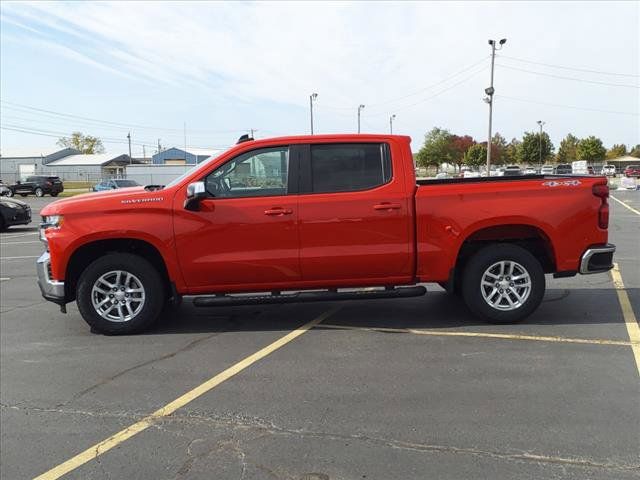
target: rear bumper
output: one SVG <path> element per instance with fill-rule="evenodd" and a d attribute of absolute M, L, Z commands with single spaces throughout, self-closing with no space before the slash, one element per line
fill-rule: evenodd
<path fill-rule="evenodd" d="M 49 252 L 45 252 L 36 260 L 36 267 L 38 279 L 38 284 L 42 294 L 45 299 L 61 305 L 65 305 L 65 283 L 51 279 L 50 272 L 50 257 Z"/>
<path fill-rule="evenodd" d="M 595 245 L 588 248 L 582 255 L 580 265 L 580 274 L 590 274 L 606 272 L 613 268 L 613 255 L 616 249 L 615 245 L 609 244 L 603 245 Z"/>

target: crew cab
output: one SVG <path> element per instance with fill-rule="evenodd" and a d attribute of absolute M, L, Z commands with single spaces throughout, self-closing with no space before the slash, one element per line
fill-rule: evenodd
<path fill-rule="evenodd" d="M 16 184 L 9 186 L 10 192 L 8 196 L 13 196 L 18 193 L 22 196 L 26 196 L 30 194 L 34 194 L 38 197 L 42 197 L 46 194 L 49 194 L 53 197 L 55 197 L 64 190 L 62 181 L 56 176 L 28 176 L 25 181 L 18 181 Z"/>
<path fill-rule="evenodd" d="M 424 295 L 424 283 L 434 282 L 462 298 L 472 313 L 489 322 L 515 322 L 528 316 L 539 306 L 545 292 L 545 273 L 560 276 L 606 272 L 611 268 L 615 246 L 608 244 L 608 189 L 605 177 L 540 175 L 416 180 L 409 137 L 394 135 L 313 135 L 242 141 L 222 155 L 202 163 L 165 186 L 150 185 L 81 195 L 51 203 L 43 209 L 40 235 L 47 249 L 37 261 L 38 282 L 44 297 L 64 307 L 75 299 L 82 316 L 94 330 L 114 334 L 139 332 L 152 325 L 167 304 L 189 296 L 196 307 L 354 299 L 395 298 Z"/>

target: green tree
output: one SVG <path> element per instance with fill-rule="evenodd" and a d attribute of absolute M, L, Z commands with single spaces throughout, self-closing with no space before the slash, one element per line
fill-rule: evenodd
<path fill-rule="evenodd" d="M 467 151 L 470 147 L 476 143 L 474 139 L 470 136 L 466 135 L 464 136 L 452 135 L 450 139 L 449 148 L 450 153 L 451 157 L 451 162 L 457 166 L 459 171 L 465 162 L 464 157 Z"/>
<path fill-rule="evenodd" d="M 506 159 L 506 153 L 508 146 L 506 140 L 500 133 L 496 132 L 492 138 L 492 144 L 491 161 L 492 165 L 500 165 L 505 163 Z"/>
<path fill-rule="evenodd" d="M 85 135 L 80 132 L 73 132 L 70 137 L 62 137 L 57 141 L 57 145 L 68 148 L 72 148 L 77 150 L 84 154 L 91 154 L 104 153 L 105 149 L 102 143 L 101 139 L 89 135 Z"/>
<path fill-rule="evenodd" d="M 517 157 L 520 162 L 527 164 L 534 165 L 540 163 L 545 163 L 553 155 L 554 147 L 547 133 L 543 132 L 541 137 L 540 133 L 525 132 L 522 142 L 518 147 Z"/>
<path fill-rule="evenodd" d="M 630 150 L 629 155 L 633 157 L 640 158 L 640 144 L 637 144 Z"/>
<path fill-rule="evenodd" d="M 452 159 L 450 144 L 452 135 L 448 130 L 435 127 L 425 135 L 425 140 L 423 145 L 416 155 L 416 161 L 418 166 L 425 167 L 433 166 L 438 167 L 443 163 L 450 163 Z"/>
<path fill-rule="evenodd" d="M 561 141 L 556 158 L 557 163 L 565 163 L 573 161 L 577 159 L 577 147 L 580 140 L 576 137 L 570 133 Z"/>
<path fill-rule="evenodd" d="M 464 161 L 465 165 L 472 167 L 479 167 L 487 162 L 486 161 L 487 151 L 486 142 L 481 143 L 472 145 L 467 151 L 464 156 Z"/>
<path fill-rule="evenodd" d="M 625 156 L 627 153 L 626 145 L 622 144 L 615 144 L 607 151 L 606 156 L 607 159 L 613 159 Z"/>
<path fill-rule="evenodd" d="M 516 164 L 520 162 L 518 154 L 520 147 L 521 142 L 514 137 L 505 147 L 502 154 L 502 160 L 504 164 L 509 165 Z"/>
<path fill-rule="evenodd" d="M 595 161 L 600 161 L 604 159 L 606 154 L 606 150 L 601 140 L 594 136 L 590 136 L 579 141 L 577 148 L 577 160 L 584 160 L 592 162 Z"/>

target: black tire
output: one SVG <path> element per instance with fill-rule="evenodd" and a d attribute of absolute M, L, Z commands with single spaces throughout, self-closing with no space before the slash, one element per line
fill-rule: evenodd
<path fill-rule="evenodd" d="M 53 192 L 49 195 L 51 195 L 51 197 L 57 197 L 59 194 L 59 192 Z"/>
<path fill-rule="evenodd" d="M 0 214 L 0 231 L 4 231 L 8 229 L 8 227 L 4 218 Z"/>
<path fill-rule="evenodd" d="M 35 193 L 36 197 L 43 197 L 44 195 L 44 191 L 39 187 L 34 190 L 34 195 Z"/>
<path fill-rule="evenodd" d="M 9 189 L 9 190 L 6 194 L 7 197 L 13 197 L 15 194 L 13 190 L 11 189 Z"/>
<path fill-rule="evenodd" d="M 147 260 L 137 255 L 126 253 L 112 253 L 99 258 L 90 264 L 81 275 L 77 285 L 77 304 L 80 312 L 85 321 L 95 330 L 106 334 L 115 335 L 139 333 L 150 327 L 158 318 L 166 302 L 166 290 L 160 274 Z M 115 270 L 119 270 L 133 274 L 138 278 L 144 288 L 145 300 L 139 312 L 131 319 L 119 322 L 110 320 L 101 316 L 94 307 L 92 301 L 92 290 L 95 283 L 103 275 Z"/>
<path fill-rule="evenodd" d="M 467 306 L 474 314 L 491 323 L 513 323 L 524 319 L 536 310 L 542 301 L 545 291 L 545 280 L 543 268 L 540 263 L 530 252 L 523 248 L 513 244 L 504 243 L 490 245 L 479 250 L 469 261 L 464 269 L 462 281 L 462 295 Z M 510 310 L 502 310 L 489 304 L 484 298 L 482 288 L 482 280 L 485 273 L 491 266 L 502 261 L 515 262 L 529 274 L 530 282 L 530 288 L 528 296 L 522 304 Z M 505 298 L 504 302 L 498 299 L 498 302 L 505 303 L 509 301 Z M 494 287 L 485 287 L 491 292 Z M 510 277 L 504 276 L 502 282 Z M 509 294 L 510 300 L 515 299 Z M 504 286 L 509 289 L 509 284 Z M 506 304 L 503 308 L 509 308 Z"/>
<path fill-rule="evenodd" d="M 23 197 L 27 197 L 29 195 L 25 193 L 23 193 L 19 194 Z"/>

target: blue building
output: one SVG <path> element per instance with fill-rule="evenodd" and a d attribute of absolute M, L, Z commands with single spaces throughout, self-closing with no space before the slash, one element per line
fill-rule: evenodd
<path fill-rule="evenodd" d="M 187 148 L 186 150 L 182 148 L 173 147 L 166 150 L 164 150 L 152 156 L 152 163 L 159 165 L 194 165 L 220 153 L 220 150 L 195 148 Z"/>

